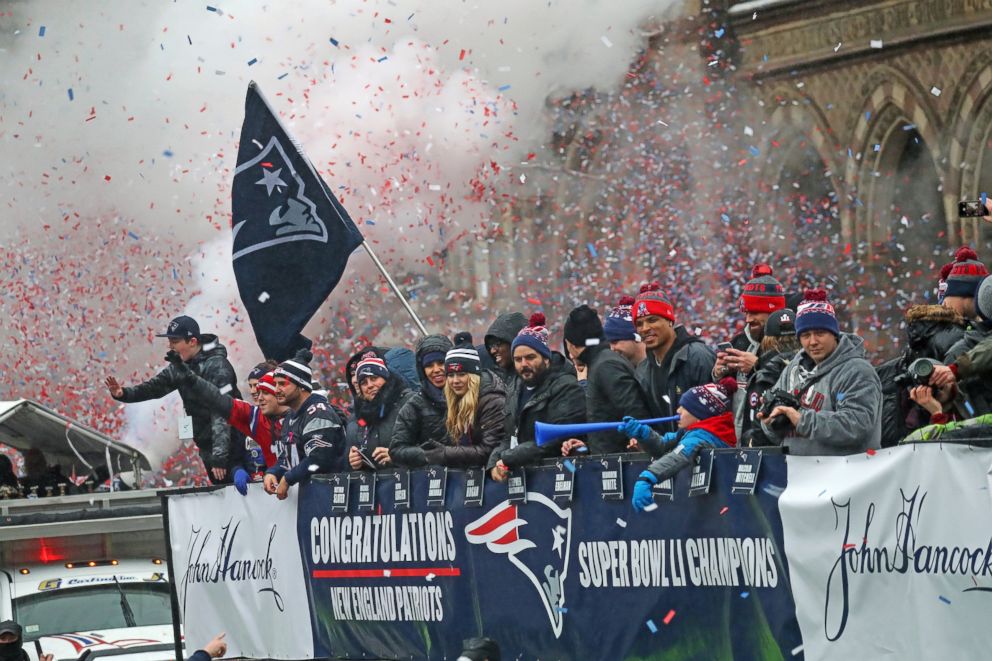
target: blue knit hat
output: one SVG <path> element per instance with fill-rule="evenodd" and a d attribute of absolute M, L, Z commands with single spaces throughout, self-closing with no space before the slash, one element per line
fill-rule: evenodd
<path fill-rule="evenodd" d="M 609 342 L 628 340 L 632 341 L 636 340 L 634 323 L 633 323 L 631 311 L 635 300 L 633 296 L 622 296 L 617 306 L 611 309 L 604 324 L 604 334 Z"/>
<path fill-rule="evenodd" d="M 711 383 L 690 388 L 680 398 L 679 405 L 699 420 L 704 420 L 708 418 L 726 413 L 731 410 L 732 397 L 737 388 L 736 380 L 732 377 L 726 377 L 718 383 Z"/>
<path fill-rule="evenodd" d="M 809 330 L 826 330 L 839 337 L 840 331 L 834 308 L 827 300 L 827 292 L 822 289 L 814 289 L 805 291 L 804 300 L 798 307 L 795 320 L 796 335 L 800 335 Z"/>
<path fill-rule="evenodd" d="M 545 315 L 541 313 L 535 313 L 530 318 L 528 325 L 521 330 L 514 339 L 511 345 L 511 357 L 514 350 L 519 346 L 525 346 L 532 349 L 547 359 L 551 359 L 551 351 L 548 345 L 548 338 L 549 334 L 548 330 L 545 326 L 546 320 Z"/>

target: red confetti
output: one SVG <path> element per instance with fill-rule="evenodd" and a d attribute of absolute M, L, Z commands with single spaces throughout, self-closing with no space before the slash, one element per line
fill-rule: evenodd
<path fill-rule="evenodd" d="M 719 513 L 720 515 L 724 515 L 728 510 L 729 512 L 729 508 L 730 507 L 726 506 L 722 508 Z"/>
<path fill-rule="evenodd" d="M 673 609 L 668 612 L 662 622 L 666 625 L 670 624 L 670 623 L 676 615 L 676 611 Z"/>

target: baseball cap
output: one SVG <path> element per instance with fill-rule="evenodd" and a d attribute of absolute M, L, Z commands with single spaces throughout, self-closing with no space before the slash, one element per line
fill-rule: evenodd
<path fill-rule="evenodd" d="M 22 628 L 19 624 L 12 620 L 7 620 L 0 622 L 0 634 L 9 633 L 13 634 L 20 638 L 22 634 Z"/>
<path fill-rule="evenodd" d="M 795 313 L 790 308 L 785 308 L 771 313 L 768 318 L 765 325 L 765 335 L 771 337 L 779 337 L 796 334 L 795 327 Z"/>
<path fill-rule="evenodd" d="M 169 324 L 167 330 L 163 333 L 155 335 L 158 337 L 163 337 L 181 339 L 189 339 L 200 336 L 200 331 L 198 323 L 191 317 L 184 315 L 174 318 Z"/>

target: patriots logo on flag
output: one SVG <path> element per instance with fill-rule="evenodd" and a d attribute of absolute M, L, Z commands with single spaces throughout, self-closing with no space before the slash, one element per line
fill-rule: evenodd
<path fill-rule="evenodd" d="M 249 189 L 251 208 L 271 209 L 266 222 L 259 222 L 265 215 L 261 214 L 252 219 L 236 220 L 233 229 L 233 260 L 258 250 L 293 241 L 314 241 L 325 243 L 329 240 L 327 227 L 318 214 L 317 206 L 306 194 L 306 183 L 294 168 L 279 139 L 273 135 L 265 147 L 254 157 L 238 166 L 235 171 L 235 177 L 247 172 L 252 179 L 259 177 Z"/>
<path fill-rule="evenodd" d="M 569 562 L 571 523 L 571 511 L 560 507 L 552 500 L 537 492 L 527 492 L 526 505 L 518 505 L 506 500 L 475 521 L 468 524 L 465 529 L 466 539 L 473 544 L 485 544 L 488 550 L 497 554 L 504 554 L 511 563 L 528 578 L 541 598 L 556 637 L 560 638 L 563 629 L 565 608 L 564 586 Z M 548 529 L 530 530 L 522 536 L 521 527 L 529 523 L 522 517 L 524 509 L 541 506 L 547 508 L 559 520 Z"/>

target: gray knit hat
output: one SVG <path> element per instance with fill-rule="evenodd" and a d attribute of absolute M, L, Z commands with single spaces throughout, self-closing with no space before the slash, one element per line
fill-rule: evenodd
<path fill-rule="evenodd" d="M 975 305 L 978 315 L 987 323 L 992 323 L 992 276 L 986 276 L 981 282 L 976 290 L 975 299 Z"/>

